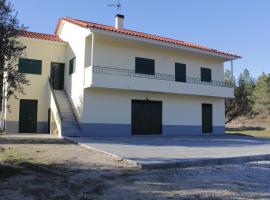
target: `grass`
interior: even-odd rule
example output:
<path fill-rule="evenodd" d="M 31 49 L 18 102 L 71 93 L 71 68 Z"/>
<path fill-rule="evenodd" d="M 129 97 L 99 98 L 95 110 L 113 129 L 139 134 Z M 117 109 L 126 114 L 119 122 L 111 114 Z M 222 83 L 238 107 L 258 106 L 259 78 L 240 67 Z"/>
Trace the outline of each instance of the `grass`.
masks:
<path fill-rule="evenodd" d="M 231 134 L 240 134 L 252 136 L 257 137 L 269 137 L 270 139 L 270 130 L 246 130 L 242 131 L 226 131 L 226 133 Z"/>
<path fill-rule="evenodd" d="M 17 150 L 13 148 L 3 149 L 2 147 L 0 150 L 1 154 L 0 155 L 0 162 L 4 163 L 15 164 L 23 162 L 33 162 L 33 159 L 29 156 L 23 154 Z"/>

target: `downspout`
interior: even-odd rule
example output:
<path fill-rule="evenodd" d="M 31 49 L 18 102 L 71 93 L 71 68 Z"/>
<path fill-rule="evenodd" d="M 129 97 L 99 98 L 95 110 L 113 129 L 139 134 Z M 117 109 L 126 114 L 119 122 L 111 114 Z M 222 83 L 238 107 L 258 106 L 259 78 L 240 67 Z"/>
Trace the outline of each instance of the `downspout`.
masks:
<path fill-rule="evenodd" d="M 231 60 L 231 79 L 233 86 L 235 86 L 234 77 L 234 73 L 233 60 Z"/>
<path fill-rule="evenodd" d="M 92 38 L 91 51 L 91 66 L 93 69 L 94 61 L 93 62 L 94 59 L 94 46 L 95 38 L 95 34 L 96 33 L 92 32 Z"/>

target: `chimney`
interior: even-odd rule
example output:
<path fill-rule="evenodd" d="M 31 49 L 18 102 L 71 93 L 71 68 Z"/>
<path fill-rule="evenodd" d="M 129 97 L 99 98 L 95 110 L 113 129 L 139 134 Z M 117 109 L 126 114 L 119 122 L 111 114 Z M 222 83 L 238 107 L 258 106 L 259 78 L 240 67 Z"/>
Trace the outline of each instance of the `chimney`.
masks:
<path fill-rule="evenodd" d="M 123 29 L 124 21 L 124 15 L 118 14 L 115 16 L 115 28 L 118 29 Z"/>

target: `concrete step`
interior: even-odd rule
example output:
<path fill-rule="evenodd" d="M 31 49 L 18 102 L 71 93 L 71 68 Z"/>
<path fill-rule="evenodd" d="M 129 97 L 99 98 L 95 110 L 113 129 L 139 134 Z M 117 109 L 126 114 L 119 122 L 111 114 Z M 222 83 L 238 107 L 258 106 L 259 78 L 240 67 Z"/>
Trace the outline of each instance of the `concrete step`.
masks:
<path fill-rule="evenodd" d="M 80 136 L 81 132 L 77 119 L 73 111 L 73 107 L 71 105 L 69 101 L 69 99 L 64 91 L 59 90 L 55 90 L 56 98 L 63 118 L 62 125 L 62 131 L 64 136 Z"/>

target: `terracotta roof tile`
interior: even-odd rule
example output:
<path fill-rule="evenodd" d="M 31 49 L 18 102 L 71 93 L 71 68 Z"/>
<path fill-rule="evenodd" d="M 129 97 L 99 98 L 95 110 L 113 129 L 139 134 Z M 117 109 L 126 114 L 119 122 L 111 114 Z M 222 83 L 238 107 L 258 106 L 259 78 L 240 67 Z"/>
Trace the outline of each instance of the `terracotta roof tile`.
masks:
<path fill-rule="evenodd" d="M 188 42 L 177 40 L 159 36 L 131 30 L 125 29 L 116 29 L 115 27 L 91 22 L 83 21 L 84 20 L 75 19 L 68 17 L 63 18 L 59 19 L 56 29 L 56 31 L 58 30 L 60 23 L 61 20 L 64 20 L 82 27 L 87 28 L 95 28 L 107 31 L 110 31 L 128 35 L 140 37 L 159 41 L 173 44 L 182 46 L 201 50 L 206 51 L 211 53 L 215 53 L 227 56 L 229 56 L 237 58 L 242 58 L 239 56 L 234 54 L 228 53 L 214 49 L 199 45 Z"/>
<path fill-rule="evenodd" d="M 51 41 L 60 42 L 64 42 L 64 41 L 60 39 L 57 35 L 47 34 L 34 32 L 28 31 L 21 31 L 19 35 L 23 37 L 33 38 L 38 39 Z"/>

